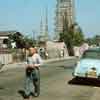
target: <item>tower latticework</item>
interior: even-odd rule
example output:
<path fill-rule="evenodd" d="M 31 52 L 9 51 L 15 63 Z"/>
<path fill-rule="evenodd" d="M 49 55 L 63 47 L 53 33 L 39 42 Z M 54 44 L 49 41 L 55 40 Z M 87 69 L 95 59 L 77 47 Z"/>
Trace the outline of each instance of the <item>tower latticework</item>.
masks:
<path fill-rule="evenodd" d="M 75 17 L 74 10 L 74 0 L 57 0 L 56 11 L 55 24 L 55 29 L 56 37 L 59 37 L 59 33 L 62 33 L 63 31 L 63 26 L 64 28 L 63 24 L 64 26 L 63 22 L 63 19 L 65 15 L 66 12 L 66 17 L 68 21 L 68 25 L 69 27 L 73 24 L 74 24 Z"/>

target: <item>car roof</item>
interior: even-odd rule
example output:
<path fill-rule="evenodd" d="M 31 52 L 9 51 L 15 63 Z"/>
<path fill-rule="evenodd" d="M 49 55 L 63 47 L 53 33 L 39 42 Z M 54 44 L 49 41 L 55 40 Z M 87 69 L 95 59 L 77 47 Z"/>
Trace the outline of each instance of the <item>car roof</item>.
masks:
<path fill-rule="evenodd" d="M 96 52 L 100 52 L 100 47 L 96 47 L 94 48 L 90 48 L 87 50 L 85 51 L 90 51 L 93 52 L 91 51 Z"/>

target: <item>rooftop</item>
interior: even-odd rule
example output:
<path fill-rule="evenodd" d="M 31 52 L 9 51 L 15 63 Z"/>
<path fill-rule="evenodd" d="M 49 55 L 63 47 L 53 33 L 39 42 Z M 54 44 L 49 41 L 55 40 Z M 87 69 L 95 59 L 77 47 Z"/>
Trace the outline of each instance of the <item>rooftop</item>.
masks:
<path fill-rule="evenodd" d="M 10 34 L 17 32 L 15 31 L 0 31 L 0 36 L 6 36 Z"/>

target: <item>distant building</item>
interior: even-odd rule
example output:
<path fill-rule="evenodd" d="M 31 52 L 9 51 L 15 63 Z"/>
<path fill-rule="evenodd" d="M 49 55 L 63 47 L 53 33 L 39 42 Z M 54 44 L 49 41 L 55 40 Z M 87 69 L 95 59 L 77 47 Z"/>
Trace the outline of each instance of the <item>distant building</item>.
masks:
<path fill-rule="evenodd" d="M 55 24 L 55 28 L 56 38 L 60 37 L 58 36 L 60 35 L 58 34 L 63 32 L 63 18 L 65 15 L 66 12 L 66 17 L 68 20 L 68 24 L 69 26 L 73 24 L 74 24 L 75 17 L 74 10 L 74 0 L 57 0 L 56 11 Z"/>
<path fill-rule="evenodd" d="M 39 44 L 39 48 L 38 51 L 41 56 L 40 50 L 42 53 L 43 51 L 42 55 L 43 53 L 42 57 L 42 58 L 46 59 L 45 58 L 47 59 L 48 58 L 60 58 L 58 57 L 62 58 L 60 57 L 65 57 L 69 56 L 67 48 L 64 42 L 52 41 L 48 41 L 44 42 L 40 42 Z M 46 56 L 43 57 L 44 54 Z"/>
<path fill-rule="evenodd" d="M 67 48 L 64 42 L 50 41 L 49 40 L 46 44 L 46 49 L 48 53 L 48 57 L 50 58 L 54 58 L 65 57 L 69 56 Z"/>
<path fill-rule="evenodd" d="M 6 44 L 3 42 L 9 38 L 8 36 L 11 34 L 15 33 L 17 31 L 0 31 L 0 48 L 1 48 L 5 47 L 3 48 L 7 47 L 3 44 Z"/>

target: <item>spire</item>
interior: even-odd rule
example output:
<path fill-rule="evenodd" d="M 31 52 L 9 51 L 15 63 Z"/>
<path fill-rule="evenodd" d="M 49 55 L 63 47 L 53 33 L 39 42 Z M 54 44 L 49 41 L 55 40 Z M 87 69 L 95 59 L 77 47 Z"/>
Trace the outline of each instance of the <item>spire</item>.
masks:
<path fill-rule="evenodd" d="M 48 39 L 48 7 L 46 7 L 46 10 L 45 15 L 46 13 L 45 18 L 45 36 L 47 41 Z"/>
<path fill-rule="evenodd" d="M 43 26 L 42 17 L 41 15 L 40 26 L 40 35 L 44 34 L 43 33 Z"/>

